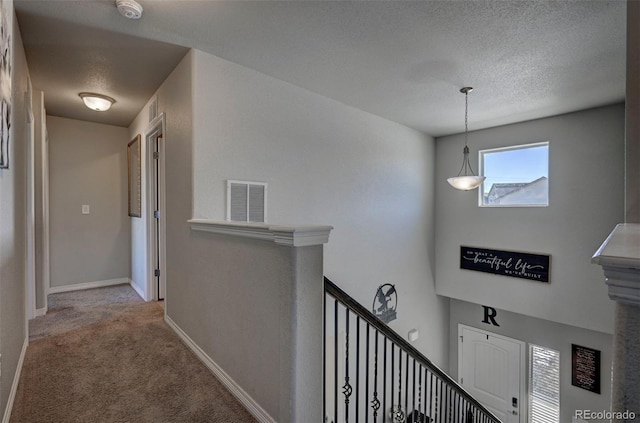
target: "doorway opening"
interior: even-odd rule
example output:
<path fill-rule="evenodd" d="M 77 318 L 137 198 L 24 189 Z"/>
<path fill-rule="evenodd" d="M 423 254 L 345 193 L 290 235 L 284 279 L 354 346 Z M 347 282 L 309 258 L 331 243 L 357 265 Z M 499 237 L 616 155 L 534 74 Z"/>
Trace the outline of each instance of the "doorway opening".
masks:
<path fill-rule="evenodd" d="M 497 416 L 503 423 L 526 423 L 527 408 L 525 390 L 526 343 L 479 329 L 459 324 L 458 329 L 458 374 L 460 384 L 474 397 Z"/>
<path fill-rule="evenodd" d="M 152 300 L 161 301 L 165 300 L 166 284 L 165 264 L 166 250 L 165 246 L 166 226 L 164 217 L 165 205 L 165 137 L 165 116 L 164 112 L 152 120 L 146 135 L 146 165 L 147 194 L 146 198 L 147 222 L 147 272 L 148 276 L 147 291 L 152 294 Z"/>

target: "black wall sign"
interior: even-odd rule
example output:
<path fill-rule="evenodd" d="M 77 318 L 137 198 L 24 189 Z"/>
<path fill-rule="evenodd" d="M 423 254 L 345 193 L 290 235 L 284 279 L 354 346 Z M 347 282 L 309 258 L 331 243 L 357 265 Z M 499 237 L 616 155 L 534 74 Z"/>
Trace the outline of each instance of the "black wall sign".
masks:
<path fill-rule="evenodd" d="M 465 246 L 460 246 L 460 268 L 470 270 L 520 278 L 533 280 L 543 282 L 549 282 L 550 260 L 550 256 L 537 254 L 495 250 Z"/>
<path fill-rule="evenodd" d="M 572 345 L 572 385 L 596 393 L 600 394 L 600 356 L 601 352 L 597 350 L 573 344 Z"/>

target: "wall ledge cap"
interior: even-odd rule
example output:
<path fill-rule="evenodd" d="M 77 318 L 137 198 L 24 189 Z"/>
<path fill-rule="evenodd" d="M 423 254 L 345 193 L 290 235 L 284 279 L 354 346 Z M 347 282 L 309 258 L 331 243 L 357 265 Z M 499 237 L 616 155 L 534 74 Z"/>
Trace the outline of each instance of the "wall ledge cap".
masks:
<path fill-rule="evenodd" d="M 640 273 L 640 224 L 635 224 L 627 223 L 625 224 L 618 224 L 601 246 L 593 256 L 591 262 L 605 267 L 615 267 L 637 269 Z"/>
<path fill-rule="evenodd" d="M 271 241 L 278 245 L 293 247 L 300 247 L 324 244 L 328 242 L 330 233 L 333 227 L 325 225 L 298 225 L 294 226 L 272 225 L 260 223 L 235 222 L 227 221 L 219 221 L 204 219 L 192 219 L 187 221 L 191 226 L 191 230 L 208 232 L 226 235 L 260 240 Z"/>
<path fill-rule="evenodd" d="M 602 266 L 608 287 L 609 297 L 616 302 L 635 305 L 640 305 L 640 224 L 618 224 L 592 258 L 591 262 Z"/>

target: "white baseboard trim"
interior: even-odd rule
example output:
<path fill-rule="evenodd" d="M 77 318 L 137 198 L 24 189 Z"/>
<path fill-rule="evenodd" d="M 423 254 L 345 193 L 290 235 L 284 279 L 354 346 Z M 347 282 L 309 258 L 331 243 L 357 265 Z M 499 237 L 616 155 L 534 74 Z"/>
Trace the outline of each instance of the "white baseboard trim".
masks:
<path fill-rule="evenodd" d="M 146 301 L 145 295 L 142 289 L 142 288 L 135 284 L 133 280 L 131 280 L 129 281 L 130 285 L 142 299 Z"/>
<path fill-rule="evenodd" d="M 19 359 L 17 367 L 12 384 L 4 414 L 2 421 L 2 423 L 9 423 L 14 402 L 18 386 L 26 352 L 29 343 L 28 334 L 25 338 Z"/>
<path fill-rule="evenodd" d="M 43 307 L 45 308 L 36 309 L 35 312 L 35 317 L 43 316 L 46 315 L 47 311 L 47 307 Z"/>
<path fill-rule="evenodd" d="M 256 402 L 217 364 L 165 313 L 165 321 L 200 360 L 220 381 L 245 407 L 260 423 L 276 423 L 276 421 Z"/>
<path fill-rule="evenodd" d="M 118 278 L 107 280 L 97 281 L 75 284 L 63 286 L 54 287 L 50 287 L 48 291 L 49 294 L 59 293 L 66 292 L 96 288 L 104 287 L 121 284 L 130 284 L 130 278 Z"/>

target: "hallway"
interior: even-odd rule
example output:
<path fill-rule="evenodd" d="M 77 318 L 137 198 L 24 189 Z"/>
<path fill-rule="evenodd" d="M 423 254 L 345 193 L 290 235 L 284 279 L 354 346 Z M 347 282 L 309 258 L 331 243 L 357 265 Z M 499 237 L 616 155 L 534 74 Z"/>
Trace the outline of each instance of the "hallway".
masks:
<path fill-rule="evenodd" d="M 50 310 L 46 315 L 30 321 L 30 344 L 27 351 L 11 418 L 11 423 L 66 422 L 250 422 L 255 420 L 198 359 L 184 345 L 163 320 L 163 310 L 160 304 L 142 301 L 128 284 L 110 287 L 49 295 Z"/>

